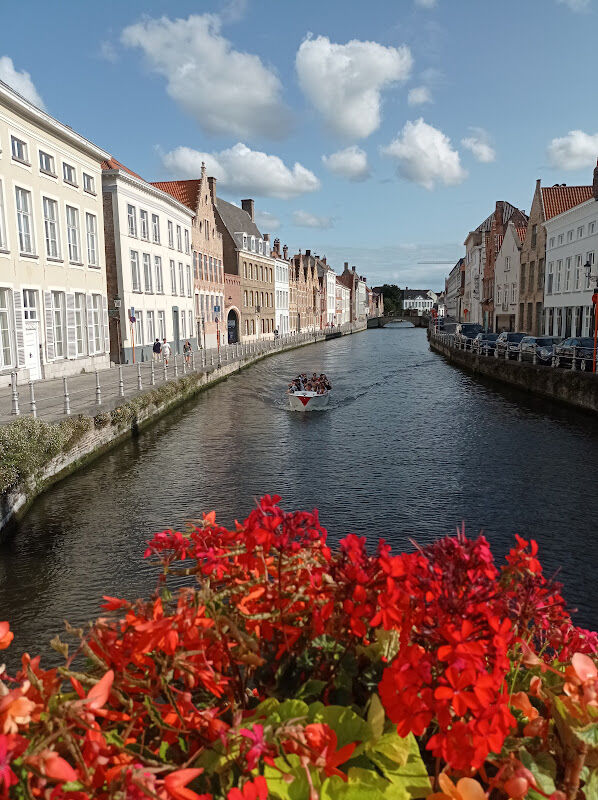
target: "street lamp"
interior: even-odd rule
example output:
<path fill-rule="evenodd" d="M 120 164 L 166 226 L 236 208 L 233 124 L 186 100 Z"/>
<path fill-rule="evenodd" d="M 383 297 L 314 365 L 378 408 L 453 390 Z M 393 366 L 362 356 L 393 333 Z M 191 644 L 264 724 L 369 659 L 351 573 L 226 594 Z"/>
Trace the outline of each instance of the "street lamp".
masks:
<path fill-rule="evenodd" d="M 593 358 L 593 372 L 596 373 L 597 346 L 598 336 L 598 286 L 595 287 L 592 297 L 592 301 L 594 306 L 594 335 Z M 592 269 L 592 265 L 588 259 L 584 267 L 588 281 L 589 282 L 592 277 L 591 273 Z M 594 276 L 596 279 L 598 284 L 598 276 Z"/>

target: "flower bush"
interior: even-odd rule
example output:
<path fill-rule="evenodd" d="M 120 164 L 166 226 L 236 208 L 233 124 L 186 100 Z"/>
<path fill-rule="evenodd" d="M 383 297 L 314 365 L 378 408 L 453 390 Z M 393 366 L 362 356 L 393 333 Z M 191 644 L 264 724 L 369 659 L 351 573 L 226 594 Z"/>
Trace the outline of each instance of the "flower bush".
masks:
<path fill-rule="evenodd" d="M 61 668 L 43 669 L 39 657 L 22 656 L 22 667 L 14 677 L 0 672 L 0 797 L 75 800 L 86 798 L 185 800 L 332 800 L 432 798 L 436 800 L 541 800 L 589 800 L 598 796 L 598 636 L 574 626 L 558 586 L 544 576 L 535 543 L 517 538 L 502 568 L 496 565 L 485 537 L 468 540 L 463 531 L 410 553 L 394 554 L 383 541 L 370 553 L 364 539 L 350 534 L 333 551 L 315 512 L 284 512 L 277 497 L 265 496 L 246 520 L 230 529 L 218 525 L 212 512 L 183 532 L 168 530 L 154 536 L 145 553 L 161 567 L 156 592 L 148 601 L 105 597 L 104 614 L 83 631 L 66 627 L 73 644 L 57 637 L 51 644 L 65 659 Z M 0 623 L 0 648 L 9 647 L 13 635 L 7 622 Z"/>

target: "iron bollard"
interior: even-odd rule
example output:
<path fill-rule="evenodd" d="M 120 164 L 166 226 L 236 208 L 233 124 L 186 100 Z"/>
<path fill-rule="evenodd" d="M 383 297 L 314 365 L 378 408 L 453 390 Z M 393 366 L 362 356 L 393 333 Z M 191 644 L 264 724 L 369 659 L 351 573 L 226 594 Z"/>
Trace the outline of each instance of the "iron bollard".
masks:
<path fill-rule="evenodd" d="M 177 355 L 175 352 L 174 357 L 174 374 L 175 378 L 178 377 L 178 370 Z"/>
<path fill-rule="evenodd" d="M 11 401 L 11 414 L 16 416 L 20 415 L 19 402 L 18 392 L 17 385 L 17 373 L 12 371 L 11 376 L 11 392 L 12 396 Z"/>
<path fill-rule="evenodd" d="M 210 358 L 210 361 L 212 367 L 214 364 L 214 356 L 212 351 Z"/>
<path fill-rule="evenodd" d="M 186 374 L 187 368 L 186 370 L 187 364 L 186 356 L 184 353 L 183 355 L 183 374 Z"/>
<path fill-rule="evenodd" d="M 191 356 L 191 365 L 192 371 L 195 371 L 195 351 L 192 351 Z"/>
<path fill-rule="evenodd" d="M 206 357 L 205 350 L 202 350 L 202 368 L 205 368 L 206 366 Z"/>
<path fill-rule="evenodd" d="M 163 360 L 163 378 L 164 382 L 166 382 L 168 378 L 167 373 L 167 365 L 166 360 Z"/>
<path fill-rule="evenodd" d="M 141 367 L 141 363 L 139 362 L 137 366 L 137 388 L 140 392 L 143 388 L 142 384 Z"/>
<path fill-rule="evenodd" d="M 99 375 L 97 369 L 95 373 L 96 379 L 96 388 L 95 393 L 96 401 L 96 405 L 100 406 L 102 405 L 101 390 Z"/>
<path fill-rule="evenodd" d="M 155 385 L 155 371 L 154 362 L 153 359 L 150 363 L 150 383 L 152 386 Z"/>
<path fill-rule="evenodd" d="M 122 369 L 122 365 L 119 365 L 119 396 L 123 398 L 125 394 L 124 389 L 123 374 Z"/>
<path fill-rule="evenodd" d="M 30 394 L 30 407 L 32 416 L 35 418 L 37 417 L 37 409 L 34 390 L 34 383 L 31 379 L 29 382 Z"/>
<path fill-rule="evenodd" d="M 68 390 L 67 378 L 63 376 L 64 400 L 64 414 L 68 416 L 71 414 L 70 403 L 70 398 Z"/>
<path fill-rule="evenodd" d="M 518 361 L 521 362 L 522 362 L 522 353 L 521 349 L 519 349 L 518 354 Z"/>
<path fill-rule="evenodd" d="M 575 350 L 574 353 L 572 357 L 571 366 L 571 370 L 574 371 L 576 370 L 576 361 Z"/>
<path fill-rule="evenodd" d="M 498 358 L 498 350 L 495 346 L 494 355 L 495 356 L 493 357 Z"/>

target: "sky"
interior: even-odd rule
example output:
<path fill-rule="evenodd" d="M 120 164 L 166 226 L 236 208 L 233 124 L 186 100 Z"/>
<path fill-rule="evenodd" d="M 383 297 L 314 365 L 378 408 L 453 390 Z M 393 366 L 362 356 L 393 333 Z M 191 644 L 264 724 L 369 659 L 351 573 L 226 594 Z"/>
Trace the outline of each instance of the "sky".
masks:
<path fill-rule="evenodd" d="M 291 252 L 308 249 L 325 256 L 339 272 L 346 260 L 375 286 L 386 282 L 414 288 L 442 288 L 445 274 L 462 254 L 466 235 L 491 213 L 497 200 L 505 200 L 529 212 L 537 177 L 545 183 L 590 184 L 598 150 L 598 116 L 595 32 L 598 28 L 598 0 L 367 0 L 233 0 L 205 2 L 187 0 L 107 2 L 25 0 L 4 9 L 0 34 L 0 78 L 148 180 L 197 177 L 202 160 L 217 179 L 218 195 L 236 203 L 253 196 L 260 230 L 288 244 Z"/>

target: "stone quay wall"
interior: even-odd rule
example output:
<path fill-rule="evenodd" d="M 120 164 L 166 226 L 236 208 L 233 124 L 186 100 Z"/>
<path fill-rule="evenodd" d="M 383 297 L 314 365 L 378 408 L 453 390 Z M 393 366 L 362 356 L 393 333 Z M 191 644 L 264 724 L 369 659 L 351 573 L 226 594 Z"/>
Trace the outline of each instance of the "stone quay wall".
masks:
<path fill-rule="evenodd" d="M 589 411 L 598 412 L 598 375 L 578 370 L 566 370 L 489 356 L 455 347 L 452 336 L 430 333 L 429 338 L 430 349 L 444 356 L 451 363 L 475 375 L 480 375 L 571 406 Z"/>
<path fill-rule="evenodd" d="M 0 495 L 0 533 L 12 522 L 22 516 L 37 496 L 48 490 L 53 484 L 89 463 L 103 453 L 127 439 L 137 435 L 141 430 L 198 393 L 266 357 L 321 341 L 366 330 L 366 322 L 329 333 L 320 330 L 310 334 L 303 334 L 287 343 L 266 342 L 262 349 L 253 343 L 238 360 L 222 364 L 209 372 L 192 372 L 150 390 L 122 403 L 111 411 L 101 411 L 94 417 L 80 417 L 87 422 L 87 429 L 72 447 L 48 461 L 43 468 Z"/>

